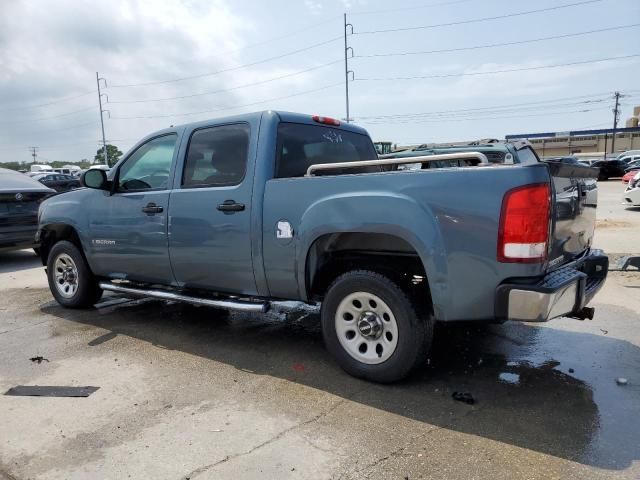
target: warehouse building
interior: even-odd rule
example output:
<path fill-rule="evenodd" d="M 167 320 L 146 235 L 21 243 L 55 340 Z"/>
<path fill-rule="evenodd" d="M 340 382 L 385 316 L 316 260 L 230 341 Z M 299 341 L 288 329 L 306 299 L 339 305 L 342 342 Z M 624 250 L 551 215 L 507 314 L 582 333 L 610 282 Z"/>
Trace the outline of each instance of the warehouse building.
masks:
<path fill-rule="evenodd" d="M 612 145 L 614 153 L 618 153 L 634 149 L 640 149 L 640 129 L 639 125 L 640 107 L 634 107 L 633 116 L 626 121 L 624 128 L 616 128 L 615 133 L 615 142 L 613 142 L 614 129 L 582 130 L 563 132 L 530 133 L 506 135 L 505 140 L 528 140 L 536 151 L 539 156 L 564 156 L 576 154 L 612 152 Z"/>
<path fill-rule="evenodd" d="M 517 140 L 524 139 L 529 141 L 539 156 L 564 156 L 581 153 L 611 152 L 614 129 L 599 129 L 597 130 L 585 130 L 562 132 L 534 133 L 507 135 L 505 140 Z M 627 128 L 617 128 L 615 135 L 614 154 L 634 149 L 640 149 L 640 127 L 631 127 Z"/>

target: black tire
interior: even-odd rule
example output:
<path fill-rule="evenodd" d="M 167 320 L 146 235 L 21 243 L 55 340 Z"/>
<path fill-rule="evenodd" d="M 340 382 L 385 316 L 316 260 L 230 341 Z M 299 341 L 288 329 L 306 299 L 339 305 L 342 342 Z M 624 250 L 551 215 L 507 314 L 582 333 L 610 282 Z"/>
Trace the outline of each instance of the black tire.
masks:
<path fill-rule="evenodd" d="M 432 344 L 434 320 L 429 308 L 421 308 L 412 302 L 404 291 L 395 283 L 385 276 L 371 271 L 355 270 L 344 274 L 336 279 L 330 287 L 323 301 L 321 311 L 321 321 L 324 340 L 327 348 L 346 372 L 356 377 L 380 383 L 389 383 L 398 381 L 404 378 L 417 366 L 424 362 Z M 374 295 L 384 302 L 391 310 L 397 325 L 397 343 L 390 357 L 381 363 L 371 364 L 360 361 L 350 354 L 340 342 L 336 328 L 336 313 L 343 299 L 356 292 L 366 292 Z"/>
<path fill-rule="evenodd" d="M 99 301 L 103 293 L 102 289 L 99 288 L 99 284 L 86 262 L 84 256 L 77 246 L 68 241 L 60 241 L 55 243 L 49 252 L 47 263 L 47 274 L 50 291 L 58 303 L 63 306 L 69 308 L 85 308 L 90 307 Z M 76 286 L 75 291 L 71 290 L 65 295 L 61 291 L 62 287 L 59 288 L 56 284 L 61 279 L 56 276 L 58 272 L 56 265 L 56 261 L 60 259 L 64 259 L 64 256 L 70 257 L 77 273 L 71 279 L 71 284 L 75 280 Z M 67 258 L 66 263 L 71 265 Z"/>

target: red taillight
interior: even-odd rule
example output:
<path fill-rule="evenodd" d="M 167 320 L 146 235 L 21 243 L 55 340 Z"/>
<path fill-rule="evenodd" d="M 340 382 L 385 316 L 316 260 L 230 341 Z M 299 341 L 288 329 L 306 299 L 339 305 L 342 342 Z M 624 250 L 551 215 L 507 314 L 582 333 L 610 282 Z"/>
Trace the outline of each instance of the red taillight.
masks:
<path fill-rule="evenodd" d="M 546 256 L 549 231 L 550 197 L 550 187 L 546 184 L 536 184 L 516 188 L 507 192 L 503 200 L 499 227 L 497 260 L 501 262 L 532 263 L 544 262 Z"/>
<path fill-rule="evenodd" d="M 317 115 L 313 115 L 312 118 L 313 121 L 324 124 L 329 125 L 339 126 L 340 125 L 340 121 L 336 119 L 329 117 L 321 116 Z"/>

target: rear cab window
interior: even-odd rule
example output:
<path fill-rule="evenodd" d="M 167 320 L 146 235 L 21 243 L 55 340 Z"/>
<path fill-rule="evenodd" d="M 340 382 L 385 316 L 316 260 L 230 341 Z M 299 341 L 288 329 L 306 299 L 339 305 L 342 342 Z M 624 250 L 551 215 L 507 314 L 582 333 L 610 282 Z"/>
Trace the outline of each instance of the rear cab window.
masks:
<path fill-rule="evenodd" d="M 517 153 L 518 159 L 520 164 L 529 165 L 538 163 L 539 161 L 537 156 L 533 149 L 529 147 L 525 147 L 518 150 Z"/>
<path fill-rule="evenodd" d="M 341 162 L 352 162 L 377 159 L 377 154 L 371 139 L 366 135 L 331 127 L 283 122 L 279 124 L 277 137 L 276 166 L 275 178 L 292 178 L 304 176 L 309 166 L 316 164 L 321 164 Z M 382 171 L 381 167 L 364 167 L 344 170 L 344 173 L 361 173 Z M 331 170 L 323 174 L 334 174 L 340 172 Z"/>

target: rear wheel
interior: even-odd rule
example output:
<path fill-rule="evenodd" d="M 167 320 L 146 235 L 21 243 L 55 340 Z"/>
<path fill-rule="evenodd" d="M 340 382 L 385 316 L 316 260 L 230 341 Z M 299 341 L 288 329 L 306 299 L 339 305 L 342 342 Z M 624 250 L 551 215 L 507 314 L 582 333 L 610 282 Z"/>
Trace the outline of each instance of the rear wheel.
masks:
<path fill-rule="evenodd" d="M 426 353 L 430 347 L 433 334 L 433 319 L 430 314 L 419 315 L 414 304 L 400 287 L 388 278 L 375 272 L 361 270 L 349 272 L 339 277 L 330 287 L 322 305 L 322 326 L 324 339 L 328 349 L 335 357 L 344 370 L 357 377 L 383 383 L 398 381 L 405 377 L 426 358 Z"/>
<path fill-rule="evenodd" d="M 99 287 L 98 282 L 91 272 L 81 251 L 73 243 L 66 241 L 60 241 L 53 246 L 49 253 L 47 264 L 47 274 L 50 290 L 57 302 L 63 306 L 71 308 L 85 308 L 94 305 L 101 297 L 103 292 Z"/>

